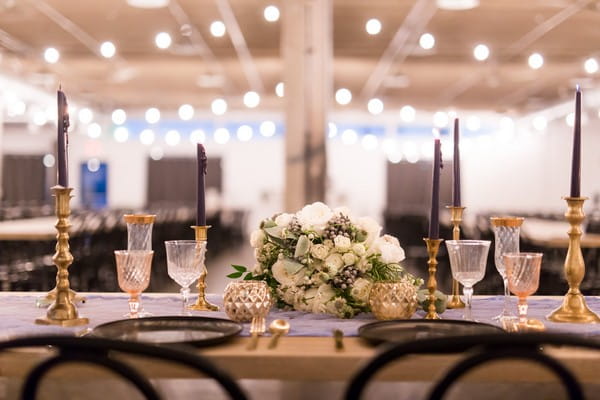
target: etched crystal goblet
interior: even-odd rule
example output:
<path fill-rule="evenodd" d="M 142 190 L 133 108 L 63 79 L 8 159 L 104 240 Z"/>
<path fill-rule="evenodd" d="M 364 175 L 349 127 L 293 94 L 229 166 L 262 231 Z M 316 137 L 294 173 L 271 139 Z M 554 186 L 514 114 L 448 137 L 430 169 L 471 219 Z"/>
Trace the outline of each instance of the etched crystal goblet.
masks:
<path fill-rule="evenodd" d="M 189 288 L 202 274 L 206 273 L 205 258 L 207 241 L 183 240 L 175 240 L 173 241 L 165 241 L 168 275 L 181 287 L 180 291 L 182 296 L 182 315 L 191 315 L 187 305 L 190 292 Z"/>
<path fill-rule="evenodd" d="M 543 330 L 544 328 L 542 321 L 532 319 L 528 319 L 527 314 L 528 309 L 527 300 L 527 296 L 533 294 L 538 288 L 543 253 L 506 253 L 504 258 L 510 291 L 518 297 L 518 315 L 519 313 L 518 328 L 519 331 L 530 330 Z"/>
<path fill-rule="evenodd" d="M 143 311 L 140 298 L 142 292 L 149 286 L 152 260 L 154 252 L 151 250 L 115 250 L 115 254 L 119 287 L 125 292 L 130 295 L 129 302 L 129 313 L 124 317 L 136 318 L 152 315 Z"/>

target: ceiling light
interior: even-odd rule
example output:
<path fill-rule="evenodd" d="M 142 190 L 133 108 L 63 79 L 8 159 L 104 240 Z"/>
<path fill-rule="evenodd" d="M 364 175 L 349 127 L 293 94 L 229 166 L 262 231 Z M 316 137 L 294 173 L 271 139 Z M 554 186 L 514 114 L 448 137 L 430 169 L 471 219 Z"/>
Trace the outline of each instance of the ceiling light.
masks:
<path fill-rule="evenodd" d="M 211 104 L 211 108 L 212 112 L 216 115 L 223 115 L 227 110 L 227 103 L 224 99 L 220 98 L 214 100 Z"/>
<path fill-rule="evenodd" d="M 170 47 L 172 43 L 172 39 L 169 33 L 165 32 L 159 32 L 155 37 L 155 44 L 158 48 L 162 49 L 166 49 Z"/>
<path fill-rule="evenodd" d="M 433 116 L 433 122 L 434 126 L 440 128 L 445 127 L 448 123 L 449 118 L 448 117 L 447 113 L 441 111 L 437 111 Z"/>
<path fill-rule="evenodd" d="M 87 135 L 91 138 L 98 138 L 100 137 L 102 133 L 102 129 L 100 125 L 99 124 L 94 122 L 89 125 L 87 129 Z"/>
<path fill-rule="evenodd" d="M 378 137 L 372 134 L 368 134 L 362 137 L 361 143 L 364 149 L 368 151 L 372 151 L 378 148 Z"/>
<path fill-rule="evenodd" d="M 169 0 L 127 0 L 127 4 L 133 7 L 140 8 L 152 9 L 153 8 L 161 8 L 166 6 L 169 4 Z"/>
<path fill-rule="evenodd" d="M 541 131 L 545 130 L 547 126 L 547 120 L 544 116 L 540 115 L 539 115 L 535 117 L 534 117 L 532 121 L 533 126 L 536 130 Z"/>
<path fill-rule="evenodd" d="M 165 135 L 165 142 L 170 146 L 175 146 L 180 143 L 181 136 L 180 138 L 180 133 L 176 130 L 169 130 Z"/>
<path fill-rule="evenodd" d="M 152 160 L 157 161 L 162 159 L 164 155 L 164 150 L 159 146 L 154 146 L 150 151 L 150 158 L 151 156 Z"/>
<path fill-rule="evenodd" d="M 337 135 L 338 131 L 337 125 L 335 123 L 329 122 L 328 125 L 328 137 L 331 138 L 335 137 Z M 600 110 L 599 112 L 599 117 L 600 115 Z"/>
<path fill-rule="evenodd" d="M 48 119 L 44 111 L 38 111 L 33 114 L 33 123 L 38 126 L 42 126 L 46 124 L 48 121 Z"/>
<path fill-rule="evenodd" d="M 475 59 L 479 61 L 484 61 L 489 58 L 490 53 L 489 48 L 484 44 L 479 44 L 474 47 L 473 54 Z"/>
<path fill-rule="evenodd" d="M 201 143 L 205 143 L 206 139 L 206 135 L 204 131 L 200 129 L 195 129 L 197 130 L 193 130 L 190 134 L 190 141 L 194 144 Z"/>
<path fill-rule="evenodd" d="M 58 50 L 56 48 L 50 47 L 45 49 L 44 54 L 44 58 L 47 63 L 53 64 L 57 63 L 60 58 L 60 54 Z"/>
<path fill-rule="evenodd" d="M 140 134 L 140 140 L 142 144 L 146 145 L 150 145 L 154 142 L 155 138 L 155 136 L 154 132 L 150 129 L 144 129 Z"/>
<path fill-rule="evenodd" d="M 369 19 L 366 23 L 365 28 L 368 34 L 372 35 L 376 35 L 380 33 L 382 28 L 382 26 L 381 22 L 377 19 Z"/>
<path fill-rule="evenodd" d="M 279 82 L 275 87 L 275 92 L 278 97 L 284 97 L 284 84 L 283 82 Z"/>
<path fill-rule="evenodd" d="M 145 119 L 149 124 L 153 124 L 158 122 L 160 119 L 160 111 L 156 108 L 152 107 L 152 108 L 147 109 L 145 113 Z"/>
<path fill-rule="evenodd" d="M 358 135 L 357 132 L 351 129 L 348 129 L 343 131 L 341 136 L 343 144 L 348 145 L 352 145 L 356 143 L 358 139 Z"/>
<path fill-rule="evenodd" d="M 401 108 L 400 113 L 400 118 L 405 122 L 411 122 L 415 120 L 416 115 L 416 111 L 413 107 L 409 105 L 406 105 Z"/>
<path fill-rule="evenodd" d="M 12 101 L 7 105 L 7 114 L 12 117 L 16 116 L 20 116 L 25 114 L 27 106 L 26 107 L 26 103 L 21 100 L 16 99 Z"/>
<path fill-rule="evenodd" d="M 371 114 L 376 115 L 380 114 L 383 110 L 384 109 L 384 105 L 382 101 L 381 100 L 377 98 L 372 98 L 374 99 L 370 99 L 367 106 L 368 110 Z"/>
<path fill-rule="evenodd" d="M 390 152 L 392 153 L 388 153 L 387 156 L 388 160 L 392 163 L 395 164 L 399 163 L 402 159 L 402 156 L 401 152 Z"/>
<path fill-rule="evenodd" d="M 78 114 L 78 118 L 81 123 L 85 124 L 89 124 L 93 119 L 93 111 L 88 108 L 82 108 L 79 112 Z"/>
<path fill-rule="evenodd" d="M 216 143 L 221 144 L 225 144 L 229 141 L 230 137 L 230 135 L 229 131 L 225 128 L 219 128 L 215 130 L 214 135 L 214 139 Z"/>
<path fill-rule="evenodd" d="M 274 22 L 280 19 L 280 12 L 278 8 L 277 7 L 273 5 L 268 5 L 264 10 L 264 18 L 269 22 Z"/>
<path fill-rule="evenodd" d="M 435 45 L 435 37 L 431 34 L 429 33 L 425 33 L 421 35 L 419 40 L 419 44 L 423 49 L 427 50 L 432 49 Z"/>
<path fill-rule="evenodd" d="M 529 67 L 535 70 L 536 70 L 542 67 L 544 60 L 542 55 L 538 53 L 534 53 L 529 56 L 528 61 Z"/>
<path fill-rule="evenodd" d="M 512 118 L 508 116 L 503 116 L 502 118 L 501 116 L 500 123 L 501 129 L 509 131 L 514 129 L 514 122 Z"/>
<path fill-rule="evenodd" d="M 101 55 L 106 58 L 111 58 L 115 55 L 116 51 L 116 47 L 113 43 L 109 41 L 106 41 L 101 44 L 100 49 Z"/>
<path fill-rule="evenodd" d="M 566 124 L 570 127 L 574 127 L 575 121 L 575 117 L 574 113 L 569 113 L 565 118 Z"/>
<path fill-rule="evenodd" d="M 588 58 L 584 63 L 584 67 L 585 71 L 589 74 L 593 74 L 599 71 L 599 66 L 598 61 L 594 58 Z"/>
<path fill-rule="evenodd" d="M 272 121 L 265 121 L 260 124 L 259 129 L 261 135 L 267 137 L 272 137 L 276 132 L 276 124 Z"/>
<path fill-rule="evenodd" d="M 93 173 L 98 171 L 100 167 L 100 161 L 96 158 L 92 158 L 87 161 L 87 167 L 88 171 Z"/>
<path fill-rule="evenodd" d="M 253 135 L 253 129 L 248 125 L 241 125 L 237 130 L 236 134 L 239 141 L 246 142 L 250 140 L 252 140 L 251 139 Z"/>
<path fill-rule="evenodd" d="M 224 36 L 226 32 L 226 28 L 224 23 L 221 21 L 213 21 L 210 26 L 210 30 L 211 34 L 215 37 L 220 37 Z"/>
<path fill-rule="evenodd" d="M 178 112 L 180 119 L 187 121 L 192 119 L 194 115 L 194 109 L 192 105 L 188 104 L 184 104 L 179 107 Z"/>
<path fill-rule="evenodd" d="M 335 94 L 335 98 L 338 104 L 342 105 L 346 105 L 350 103 L 352 99 L 352 94 L 349 89 L 343 88 L 341 88 L 337 90 Z"/>
<path fill-rule="evenodd" d="M 479 117 L 475 116 L 471 116 L 467 118 L 466 122 L 466 126 L 468 130 L 473 131 L 478 131 L 481 127 L 481 121 Z"/>
<path fill-rule="evenodd" d="M 466 10 L 474 8 L 479 5 L 479 0 L 437 0 L 437 7 L 440 9 L 457 11 L 458 10 Z"/>
<path fill-rule="evenodd" d="M 113 135 L 115 140 L 120 143 L 123 143 L 127 141 L 129 136 L 129 132 L 127 128 L 122 126 L 118 126 L 114 131 Z"/>
<path fill-rule="evenodd" d="M 55 164 L 55 158 L 53 154 L 48 154 L 50 153 L 46 154 L 45 154 L 43 158 L 43 164 L 46 168 L 50 168 L 54 166 Z"/>
<path fill-rule="evenodd" d="M 250 91 L 246 92 L 243 98 L 243 102 L 246 107 L 250 108 L 254 108 L 258 106 L 260 102 L 260 97 L 258 93 L 253 91 Z"/>
<path fill-rule="evenodd" d="M 126 113 L 123 109 L 116 109 L 112 112 L 111 116 L 112 122 L 116 125 L 121 125 L 125 123 L 127 118 Z"/>

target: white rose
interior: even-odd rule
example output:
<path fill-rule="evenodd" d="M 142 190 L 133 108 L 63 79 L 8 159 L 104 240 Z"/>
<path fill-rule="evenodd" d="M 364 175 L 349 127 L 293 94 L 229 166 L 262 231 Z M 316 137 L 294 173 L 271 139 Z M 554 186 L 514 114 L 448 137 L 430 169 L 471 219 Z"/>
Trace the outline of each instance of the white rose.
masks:
<path fill-rule="evenodd" d="M 369 217 L 362 217 L 357 219 L 356 224 L 358 228 L 367 232 L 367 237 L 365 241 L 365 246 L 370 246 L 377 237 L 379 237 L 382 228 L 375 220 Z"/>
<path fill-rule="evenodd" d="M 369 296 L 371 290 L 372 284 L 369 280 L 362 278 L 357 278 L 353 284 L 350 292 L 352 296 L 358 301 L 366 304 L 368 302 Z"/>
<path fill-rule="evenodd" d="M 333 212 L 336 216 L 341 214 L 342 215 L 349 217 L 352 221 L 351 212 L 351 211 L 348 207 L 344 206 L 340 206 L 333 209 Z"/>
<path fill-rule="evenodd" d="M 286 213 L 281 213 L 283 214 L 280 214 L 276 217 L 274 222 L 279 226 L 288 226 L 292 219 L 294 215 Z"/>
<path fill-rule="evenodd" d="M 302 296 L 296 296 L 294 303 L 294 309 L 299 311 L 303 311 L 312 312 L 318 289 L 313 287 L 305 291 Z"/>
<path fill-rule="evenodd" d="M 302 289 L 301 288 L 296 286 L 291 286 L 293 287 L 281 287 L 279 290 L 284 294 L 280 297 L 282 297 L 283 301 L 287 303 L 288 304 L 293 305 L 298 294 Z"/>
<path fill-rule="evenodd" d="M 323 284 L 319 286 L 319 287 L 315 296 L 312 307 L 312 313 L 327 313 L 327 305 L 335 296 L 335 292 L 331 285 L 327 284 Z"/>
<path fill-rule="evenodd" d="M 366 250 L 365 246 L 361 243 L 356 243 L 352 245 L 352 250 L 357 256 L 361 257 L 366 254 Z"/>
<path fill-rule="evenodd" d="M 353 253 L 349 252 L 345 253 L 344 253 L 342 257 L 345 266 L 355 265 L 357 259 L 355 255 Z"/>
<path fill-rule="evenodd" d="M 322 235 L 325 227 L 327 223 L 334 215 L 332 211 L 328 206 L 321 202 L 316 202 L 306 206 L 296 214 L 303 230 L 314 230 L 317 234 Z"/>
<path fill-rule="evenodd" d="M 257 248 L 261 247 L 264 243 L 266 238 L 266 236 L 262 229 L 260 229 L 252 232 L 250 236 L 250 243 L 253 248 Z"/>
<path fill-rule="evenodd" d="M 345 252 L 349 250 L 352 245 L 351 240 L 347 237 L 340 235 L 339 235 L 334 238 L 334 244 L 337 251 L 341 252 Z"/>
<path fill-rule="evenodd" d="M 320 260 L 325 260 L 327 257 L 329 253 L 329 248 L 326 246 L 322 244 L 317 244 L 312 246 L 310 252 L 313 257 Z"/>
<path fill-rule="evenodd" d="M 282 285 L 287 286 L 295 286 L 299 284 L 304 280 L 306 268 L 301 265 L 303 264 L 293 263 L 286 259 L 280 259 L 274 263 L 271 269 L 273 277 Z M 299 267 L 292 269 L 289 267 L 291 264 L 300 266 Z"/>
<path fill-rule="evenodd" d="M 398 263 L 405 259 L 405 254 L 404 250 L 400 246 L 398 239 L 390 235 L 384 235 L 376 240 L 373 244 L 372 249 L 373 254 L 379 253 L 381 261 L 387 264 L 394 263 Z"/>
<path fill-rule="evenodd" d="M 325 260 L 325 266 L 327 269 L 327 273 L 331 276 L 333 276 L 337 274 L 340 269 L 344 266 L 343 260 L 340 254 L 336 253 L 329 255 Z"/>

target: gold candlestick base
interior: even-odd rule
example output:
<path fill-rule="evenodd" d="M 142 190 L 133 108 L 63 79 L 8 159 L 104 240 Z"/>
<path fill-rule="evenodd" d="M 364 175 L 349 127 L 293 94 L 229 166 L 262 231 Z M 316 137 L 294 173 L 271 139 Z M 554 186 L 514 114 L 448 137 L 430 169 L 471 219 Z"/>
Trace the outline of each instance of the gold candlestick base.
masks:
<path fill-rule="evenodd" d="M 37 298 L 36 303 L 37 307 L 46 307 L 53 303 L 56 298 L 56 287 L 50 291 L 43 297 Z M 77 303 L 86 303 L 86 298 L 78 294 L 73 290 L 69 288 L 69 298 L 72 302 Z"/>
<path fill-rule="evenodd" d="M 462 217 L 465 207 L 457 206 L 446 206 L 451 212 L 451 216 L 450 220 L 453 226 L 453 240 L 460 240 L 460 225 L 462 221 Z M 452 279 L 452 293 L 447 303 L 447 308 L 452 309 L 464 308 L 465 304 L 460 297 L 459 292 L 459 283 L 456 279 Z"/>
<path fill-rule="evenodd" d="M 57 267 L 56 290 L 55 298 L 53 302 L 48 308 L 46 316 L 35 320 L 35 324 L 69 326 L 75 326 L 89 324 L 88 318 L 79 317 L 77 308 L 73 302 L 71 296 L 68 268 L 73 262 L 73 257 L 69 249 L 69 232 L 70 224 L 68 218 L 70 214 L 70 201 L 72 188 L 67 188 L 60 186 L 54 186 L 51 189 L 55 198 L 55 209 L 58 220 L 55 226 L 58 232 L 57 237 L 56 252 L 53 257 L 53 261 Z"/>
<path fill-rule="evenodd" d="M 205 294 L 206 285 L 205 281 L 207 273 L 203 273 L 198 280 L 197 289 L 198 287 L 198 298 L 195 304 L 189 306 L 189 310 L 202 311 L 217 311 L 219 310 L 218 306 L 212 304 L 206 299 Z M 193 226 L 190 228 L 194 229 L 196 241 L 207 241 L 207 231 L 210 226 Z"/>
<path fill-rule="evenodd" d="M 569 244 L 564 266 L 565 273 L 565 277 L 569 285 L 569 289 L 563 300 L 562 305 L 546 317 L 551 321 L 556 322 L 579 323 L 596 323 L 600 322 L 600 317 L 588 308 L 584 297 L 579 288 L 585 274 L 585 266 L 580 243 L 580 239 L 582 234 L 581 225 L 585 217 L 583 210 L 583 204 L 587 197 L 565 197 L 568 207 L 565 217 L 570 225 L 568 233 L 569 237 Z"/>
<path fill-rule="evenodd" d="M 428 262 L 428 270 L 429 276 L 427 286 L 429 293 L 429 302 L 428 311 L 424 319 L 442 319 L 437 313 L 435 307 L 435 292 L 437 288 L 437 282 L 435 276 L 438 262 L 436 258 L 441 243 L 444 239 L 436 239 L 424 238 L 427 248 L 427 252 L 429 257 Z"/>

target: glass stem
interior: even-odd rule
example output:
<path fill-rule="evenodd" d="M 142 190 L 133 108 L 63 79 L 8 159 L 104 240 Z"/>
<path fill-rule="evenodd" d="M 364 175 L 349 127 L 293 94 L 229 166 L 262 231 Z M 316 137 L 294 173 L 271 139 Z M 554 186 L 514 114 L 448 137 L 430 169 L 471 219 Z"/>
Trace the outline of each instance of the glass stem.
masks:
<path fill-rule="evenodd" d="M 138 313 L 140 309 L 140 305 L 139 294 L 132 294 L 129 300 L 129 304 L 130 316 L 132 318 L 136 318 L 138 317 Z"/>
<path fill-rule="evenodd" d="M 525 297 L 519 297 L 518 306 L 519 320 L 519 324 L 527 324 L 527 314 L 528 306 Z"/>
<path fill-rule="evenodd" d="M 188 312 L 187 307 L 190 291 L 189 287 L 185 287 L 180 290 L 182 296 L 183 304 L 183 308 L 182 310 L 183 314 L 187 314 Z"/>
<path fill-rule="evenodd" d="M 465 319 L 468 320 L 472 320 L 472 300 L 473 288 L 471 287 L 464 286 L 463 289 L 463 293 L 465 296 L 465 300 L 466 304 L 465 309 Z"/>
<path fill-rule="evenodd" d="M 504 308 L 503 312 L 504 316 L 509 314 L 510 302 L 510 292 L 508 282 L 508 277 L 504 276 L 506 277 L 503 277 L 504 289 Z"/>

